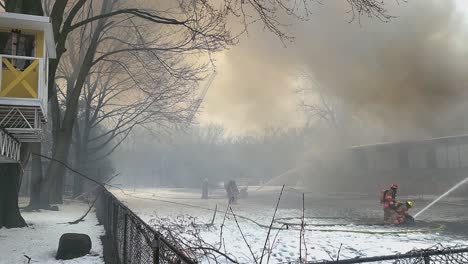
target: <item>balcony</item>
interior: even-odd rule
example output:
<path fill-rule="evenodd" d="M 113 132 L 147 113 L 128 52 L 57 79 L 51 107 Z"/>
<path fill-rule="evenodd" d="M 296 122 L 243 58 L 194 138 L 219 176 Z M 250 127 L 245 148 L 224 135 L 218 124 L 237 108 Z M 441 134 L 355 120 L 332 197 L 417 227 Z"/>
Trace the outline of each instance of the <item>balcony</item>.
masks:
<path fill-rule="evenodd" d="M 47 67 L 46 59 L 33 57 L 6 55 L 0 54 L 0 126 L 8 133 L 21 142 L 36 142 L 41 140 L 42 124 L 46 122 L 47 116 Z"/>

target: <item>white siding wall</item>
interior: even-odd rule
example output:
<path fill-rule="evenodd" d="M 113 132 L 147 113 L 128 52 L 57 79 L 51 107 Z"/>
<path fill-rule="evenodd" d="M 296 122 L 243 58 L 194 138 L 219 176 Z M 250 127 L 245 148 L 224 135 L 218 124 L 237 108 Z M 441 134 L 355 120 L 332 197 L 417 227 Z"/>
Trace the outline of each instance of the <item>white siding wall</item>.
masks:
<path fill-rule="evenodd" d="M 378 151 L 372 151 L 373 154 L 372 157 L 375 160 L 376 168 L 377 169 L 383 170 L 394 169 L 398 168 L 398 157 L 396 153 L 397 152 L 393 150 L 391 151 L 382 151 L 376 150 Z"/>
<path fill-rule="evenodd" d="M 409 158 L 409 167 L 412 168 L 427 168 L 427 154 L 428 150 L 426 149 L 410 149 L 408 154 Z"/>
<path fill-rule="evenodd" d="M 460 145 L 460 152 L 461 166 L 464 167 L 468 167 L 468 145 Z"/>
<path fill-rule="evenodd" d="M 450 146 L 440 145 L 435 147 L 436 168 L 453 168 L 468 167 L 468 145 L 454 145 Z M 372 149 L 365 152 L 365 156 L 367 160 L 368 168 L 372 170 L 373 169 L 381 170 L 398 169 L 400 166 L 396 148 L 393 149 L 388 148 L 384 150 L 380 150 Z M 428 168 L 428 151 L 430 151 L 430 147 L 420 147 L 414 148 L 410 148 L 408 152 L 409 166 L 410 168 L 419 169 Z"/>

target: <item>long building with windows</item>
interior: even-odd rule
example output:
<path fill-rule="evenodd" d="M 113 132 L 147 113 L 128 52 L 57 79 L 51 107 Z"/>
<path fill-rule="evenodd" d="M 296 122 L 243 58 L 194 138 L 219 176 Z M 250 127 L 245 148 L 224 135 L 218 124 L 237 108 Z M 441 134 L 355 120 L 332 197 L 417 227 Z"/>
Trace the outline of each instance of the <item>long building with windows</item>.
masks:
<path fill-rule="evenodd" d="M 349 148 L 352 165 L 353 177 L 361 184 L 368 186 L 379 186 L 386 183 L 397 182 L 400 184 L 402 192 L 409 194 L 440 194 L 468 176 L 468 135 L 460 135 L 420 140 L 393 142 L 388 142 L 356 146 Z M 468 191 L 468 186 L 463 186 L 458 190 L 458 194 L 464 193 Z"/>

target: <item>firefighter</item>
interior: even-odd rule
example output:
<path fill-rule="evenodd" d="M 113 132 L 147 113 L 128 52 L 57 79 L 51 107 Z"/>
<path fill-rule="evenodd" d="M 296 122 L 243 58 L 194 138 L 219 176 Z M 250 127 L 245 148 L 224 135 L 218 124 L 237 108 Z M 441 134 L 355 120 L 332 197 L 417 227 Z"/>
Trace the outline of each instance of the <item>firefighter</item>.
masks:
<path fill-rule="evenodd" d="M 239 193 L 239 191 L 236 182 L 232 180 L 230 180 L 226 185 L 225 183 L 225 187 L 227 194 L 229 202 L 229 204 L 237 204 L 237 200 Z"/>
<path fill-rule="evenodd" d="M 408 201 L 405 203 L 398 203 L 396 206 L 396 219 L 398 222 L 398 224 L 411 223 L 415 222 L 414 221 L 414 218 L 408 213 L 409 209 L 413 207 L 413 203 L 412 201 Z"/>
<path fill-rule="evenodd" d="M 381 197 L 381 202 L 383 203 L 384 217 L 384 223 L 387 224 L 393 223 L 391 221 L 392 216 L 395 212 L 396 208 L 396 196 L 398 188 L 398 184 L 392 184 L 389 190 L 386 190 L 382 192 Z"/>

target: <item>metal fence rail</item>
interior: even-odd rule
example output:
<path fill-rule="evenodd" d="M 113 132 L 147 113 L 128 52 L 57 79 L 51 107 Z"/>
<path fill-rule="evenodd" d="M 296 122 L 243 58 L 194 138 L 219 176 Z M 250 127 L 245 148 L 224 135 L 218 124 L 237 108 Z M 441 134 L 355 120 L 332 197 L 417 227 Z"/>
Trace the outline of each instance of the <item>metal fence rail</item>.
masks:
<path fill-rule="evenodd" d="M 324 264 L 328 263 L 339 264 L 371 263 L 392 264 L 464 264 L 468 263 L 468 247 L 455 247 L 453 248 L 434 248 L 409 252 L 404 254 L 389 255 L 381 256 L 360 258 L 348 259 L 333 261 L 309 262 L 307 264 Z"/>
<path fill-rule="evenodd" d="M 121 264 L 125 264 L 129 263 L 136 264 L 171 264 L 175 263 L 186 264 L 192 264 L 197 263 L 188 257 L 180 250 L 167 241 L 161 234 L 153 229 L 126 206 L 122 203 L 111 193 L 104 189 L 100 191 L 98 199 L 96 203 L 97 212 L 97 216 L 99 220 L 104 226 L 107 236 L 111 242 L 112 250 L 112 256 L 110 256 L 112 263 Z"/>

